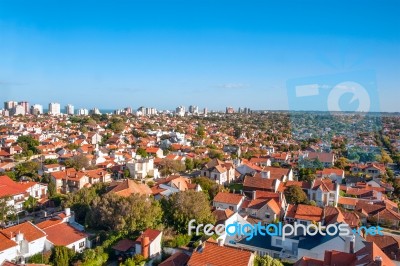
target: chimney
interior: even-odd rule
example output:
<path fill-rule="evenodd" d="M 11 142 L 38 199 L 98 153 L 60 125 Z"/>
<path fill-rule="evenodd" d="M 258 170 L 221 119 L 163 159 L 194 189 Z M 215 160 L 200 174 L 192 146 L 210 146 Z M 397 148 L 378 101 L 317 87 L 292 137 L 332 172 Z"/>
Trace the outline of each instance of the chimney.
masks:
<path fill-rule="evenodd" d="M 382 257 L 378 256 L 376 256 L 374 261 L 377 266 L 382 266 L 383 264 L 383 262 Z"/>
<path fill-rule="evenodd" d="M 181 190 L 181 182 L 178 182 L 178 189 Z"/>
<path fill-rule="evenodd" d="M 142 255 L 146 260 L 149 256 L 149 252 L 150 242 L 149 237 L 145 236 L 142 236 L 141 239 L 141 251 Z"/>
<path fill-rule="evenodd" d="M 223 246 L 223 240 L 224 239 L 220 238 L 216 241 L 218 241 L 218 246 Z"/>
<path fill-rule="evenodd" d="M 354 254 L 355 252 L 355 237 L 356 236 L 352 235 L 350 241 L 350 248 L 349 252 L 350 254 Z"/>
<path fill-rule="evenodd" d="M 252 192 L 252 200 L 255 200 L 256 198 L 256 192 L 254 189 Z"/>

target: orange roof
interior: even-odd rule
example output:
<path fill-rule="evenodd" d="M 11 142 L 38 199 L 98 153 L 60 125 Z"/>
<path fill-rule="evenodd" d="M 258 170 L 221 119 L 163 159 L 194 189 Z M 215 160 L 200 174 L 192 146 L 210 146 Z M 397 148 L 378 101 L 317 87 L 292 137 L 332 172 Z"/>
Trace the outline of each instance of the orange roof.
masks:
<path fill-rule="evenodd" d="M 4 235 L 0 233 L 0 252 L 13 247 L 17 246 L 17 243 L 11 240 L 7 237 Z"/>
<path fill-rule="evenodd" d="M 220 192 L 215 196 L 214 201 L 215 202 L 217 202 L 229 204 L 233 204 L 238 205 L 243 198 L 243 195 L 235 194 L 227 192 Z"/>
<path fill-rule="evenodd" d="M 323 215 L 323 209 L 319 207 L 307 205 L 300 204 L 298 205 L 291 205 L 291 203 L 288 207 L 287 213 L 286 217 L 292 218 L 311 221 L 317 222 L 322 220 Z"/>
<path fill-rule="evenodd" d="M 129 179 L 125 179 L 127 180 L 112 182 L 109 187 L 109 193 L 114 193 L 120 196 L 127 197 L 128 197 L 132 194 L 137 194 L 144 195 L 148 196 L 148 195 L 152 194 L 152 191 L 147 185 L 143 184 L 139 184 L 135 182 L 136 181 Z"/>
<path fill-rule="evenodd" d="M 56 225 L 63 222 L 61 221 L 63 220 L 54 218 L 52 219 L 46 220 L 35 225 L 41 229 L 43 229 Z"/>
<path fill-rule="evenodd" d="M 149 229 L 147 229 L 135 240 L 140 242 L 142 237 L 149 237 L 150 243 L 156 239 L 162 232 L 158 230 L 147 228 Z"/>
<path fill-rule="evenodd" d="M 195 251 L 192 255 L 190 259 L 187 264 L 189 266 L 202 266 L 206 265 L 221 266 L 231 265 L 240 266 L 248 266 L 252 256 L 252 253 L 249 251 L 245 251 L 229 247 L 219 246 L 209 242 L 205 243 L 202 252 Z"/>
<path fill-rule="evenodd" d="M 14 181 L 10 178 L 7 176 L 0 176 L 0 197 L 12 196 L 15 195 L 27 193 L 26 192 L 25 186 L 24 186 L 19 183 Z"/>
<path fill-rule="evenodd" d="M 24 239 L 25 239 L 30 242 L 34 241 L 40 238 L 45 237 L 45 233 L 35 225 L 28 221 L 28 222 L 23 223 L 4 229 L 0 231 L 2 234 L 10 239 L 14 237 L 15 237 L 16 234 L 21 233 L 24 235 Z"/>
<path fill-rule="evenodd" d="M 79 231 L 68 224 L 66 223 L 62 223 L 43 229 L 46 232 L 48 240 L 55 245 L 60 246 L 66 246 L 76 242 L 84 239 L 88 237 L 89 236 L 85 233 Z"/>

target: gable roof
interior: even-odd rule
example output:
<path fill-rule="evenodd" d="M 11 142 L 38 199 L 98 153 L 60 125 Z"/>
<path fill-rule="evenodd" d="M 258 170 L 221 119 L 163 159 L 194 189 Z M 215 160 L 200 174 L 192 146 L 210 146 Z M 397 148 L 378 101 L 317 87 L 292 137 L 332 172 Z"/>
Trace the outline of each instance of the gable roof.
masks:
<path fill-rule="evenodd" d="M 252 253 L 249 251 L 245 251 L 229 247 L 223 246 L 219 246 L 208 241 L 200 251 L 195 251 L 192 255 L 187 264 L 189 266 L 202 266 L 206 265 L 221 266 L 231 265 L 240 266 L 248 266 L 250 261 L 252 257 Z"/>
<path fill-rule="evenodd" d="M 322 220 L 323 216 L 323 209 L 319 207 L 301 204 L 295 205 L 289 204 L 287 212 L 286 217 L 304 220 L 317 222 Z"/>
<path fill-rule="evenodd" d="M 135 180 L 128 179 L 126 179 L 122 181 L 115 181 L 110 184 L 108 188 L 108 192 L 106 193 L 114 193 L 120 196 L 127 197 L 128 197 L 132 194 L 137 194 L 144 195 L 148 196 L 148 195 L 152 194 L 152 190 L 145 184 L 139 184 L 134 181 Z"/>
<path fill-rule="evenodd" d="M 88 236 L 86 233 L 79 231 L 68 224 L 66 223 L 61 223 L 49 227 L 42 230 L 47 233 L 47 239 L 52 243 L 55 245 L 60 246 L 66 246 L 74 243 L 83 239 L 87 238 Z"/>
<path fill-rule="evenodd" d="M 235 194 L 227 192 L 219 192 L 215 197 L 213 201 L 216 202 L 229 204 L 233 204 L 237 205 L 243 200 L 244 196 L 239 194 Z"/>
<path fill-rule="evenodd" d="M 21 233 L 22 233 L 24 237 L 27 241 L 31 242 L 46 236 L 46 235 L 43 231 L 33 224 L 28 221 L 5 229 L 0 230 L 0 233 L 7 237 L 9 239 L 13 238 L 16 234 Z"/>

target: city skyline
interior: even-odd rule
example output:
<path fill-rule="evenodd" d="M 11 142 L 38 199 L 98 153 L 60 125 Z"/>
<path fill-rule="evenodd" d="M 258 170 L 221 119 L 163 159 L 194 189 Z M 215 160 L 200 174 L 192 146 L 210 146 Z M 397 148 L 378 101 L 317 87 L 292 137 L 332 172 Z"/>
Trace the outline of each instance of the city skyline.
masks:
<path fill-rule="evenodd" d="M 231 106 L 235 107 L 248 106 L 256 110 L 290 110 L 287 82 L 293 79 L 347 73 L 355 71 L 373 70 L 376 76 L 380 110 L 392 112 L 400 111 L 397 104 L 400 93 L 398 87 L 400 33 L 397 29 L 400 23 L 397 13 L 400 3 L 385 0 L 385 4 L 363 1 L 362 9 L 357 1 L 349 3 L 342 1 L 323 3 L 316 1 L 278 3 L 226 1 L 193 1 L 189 4 L 183 1 L 119 1 L 111 5 L 105 1 L 69 2 L 54 3 L 50 1 L 26 2 L 22 5 L 15 1 L 3 1 L 0 5 L 0 30 L 2 34 L 0 45 L 0 78 L 1 100 L 28 98 L 31 103 L 46 104 L 55 100 L 63 106 L 70 103 L 77 107 L 114 109 L 125 106 L 153 106 L 159 109 L 169 109 L 195 100 L 196 105 L 214 110 Z"/>

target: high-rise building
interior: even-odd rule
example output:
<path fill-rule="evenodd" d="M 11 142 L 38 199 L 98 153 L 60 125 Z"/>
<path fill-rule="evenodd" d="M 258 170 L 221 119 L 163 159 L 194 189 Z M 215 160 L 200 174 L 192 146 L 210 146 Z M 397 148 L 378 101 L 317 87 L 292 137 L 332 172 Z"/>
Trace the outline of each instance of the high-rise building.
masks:
<path fill-rule="evenodd" d="M 198 106 L 192 105 L 190 105 L 189 108 L 189 112 L 192 114 L 198 114 L 199 111 Z"/>
<path fill-rule="evenodd" d="M 48 113 L 52 115 L 60 115 L 61 113 L 60 108 L 60 104 L 58 103 L 50 103 L 49 106 Z"/>
<path fill-rule="evenodd" d="M 25 114 L 29 114 L 30 112 L 30 106 L 28 102 L 26 101 L 22 101 L 18 103 L 20 105 L 24 107 L 25 113 Z"/>
<path fill-rule="evenodd" d="M 77 114 L 78 115 L 86 116 L 90 114 L 89 113 L 88 109 L 80 108 L 82 109 L 78 109 Z"/>
<path fill-rule="evenodd" d="M 65 106 L 65 113 L 68 115 L 74 115 L 74 106 L 70 104 L 69 104 Z"/>
<path fill-rule="evenodd" d="M 100 115 L 101 113 L 99 109 L 98 108 L 94 108 L 90 110 L 89 113 L 90 114 L 96 114 Z"/>
<path fill-rule="evenodd" d="M 31 106 L 30 111 L 31 114 L 36 115 L 43 114 L 43 106 L 39 104 L 35 104 Z"/>
<path fill-rule="evenodd" d="M 17 105 L 10 110 L 10 115 L 15 116 L 20 115 L 24 115 L 26 114 L 25 109 L 25 107 L 21 105 Z"/>
<path fill-rule="evenodd" d="M 8 101 L 4 102 L 4 109 L 9 111 L 17 105 L 18 105 L 18 103 L 14 101 Z"/>
<path fill-rule="evenodd" d="M 232 107 L 226 107 L 226 114 L 233 114 L 234 112 L 234 108 Z"/>
<path fill-rule="evenodd" d="M 176 112 L 175 112 L 177 116 L 184 116 L 185 114 L 185 108 L 184 106 L 180 106 L 176 108 Z"/>

